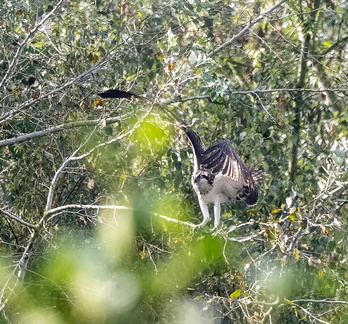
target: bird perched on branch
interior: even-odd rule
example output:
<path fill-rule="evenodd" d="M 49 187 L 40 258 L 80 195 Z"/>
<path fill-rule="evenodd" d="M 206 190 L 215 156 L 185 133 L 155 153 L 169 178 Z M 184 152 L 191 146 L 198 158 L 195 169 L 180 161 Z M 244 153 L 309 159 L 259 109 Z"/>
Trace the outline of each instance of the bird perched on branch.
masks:
<path fill-rule="evenodd" d="M 228 140 L 221 140 L 208 148 L 206 148 L 199 135 L 194 131 L 183 121 L 178 118 L 175 113 L 171 112 L 165 107 L 166 112 L 171 114 L 181 124 L 181 128 L 185 131 L 193 149 L 194 159 L 194 168 L 191 181 L 194 189 L 197 194 L 199 203 L 203 216 L 203 221 L 197 226 L 204 226 L 210 219 L 208 204 L 214 204 L 214 225 L 213 230 L 217 228 L 220 222 L 221 210 L 221 203 L 227 203 L 235 201 L 241 201 L 250 206 L 256 204 L 258 197 L 257 185 L 262 181 L 262 171 L 247 167 L 232 147 Z M 97 94 L 103 98 L 129 98 L 133 97 L 147 99 L 147 98 L 132 93 L 116 89 Z"/>
<path fill-rule="evenodd" d="M 142 97 L 134 93 L 120 90 L 118 89 L 110 89 L 102 93 L 98 93 L 97 95 L 103 98 L 126 98 L 128 99 L 132 97 L 147 99 L 144 97 Z"/>
<path fill-rule="evenodd" d="M 199 203 L 203 216 L 203 221 L 199 226 L 205 225 L 210 219 L 208 204 L 214 204 L 214 226 L 213 230 L 217 228 L 220 222 L 221 204 L 236 201 L 243 201 L 247 205 L 251 206 L 257 203 L 258 197 L 257 185 L 262 181 L 262 171 L 247 167 L 232 147 L 228 140 L 223 139 L 208 148 L 206 148 L 199 135 L 188 127 L 185 131 L 192 145 L 194 154 L 194 169 L 191 182 L 198 196 Z"/>

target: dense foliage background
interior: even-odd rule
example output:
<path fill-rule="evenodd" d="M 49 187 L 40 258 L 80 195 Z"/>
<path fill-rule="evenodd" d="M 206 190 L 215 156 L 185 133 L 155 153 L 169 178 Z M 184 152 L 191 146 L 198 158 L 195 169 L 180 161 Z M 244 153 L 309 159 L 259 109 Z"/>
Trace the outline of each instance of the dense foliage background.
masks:
<path fill-rule="evenodd" d="M 2 0 L 0 13 L 0 323 L 198 323 L 348 323 L 348 285 L 347 200 L 348 143 L 347 72 L 348 8 L 345 1 L 327 0 L 271 1 L 205 1 L 201 0 L 157 1 L 142 0 L 128 1 L 45 1 Z M 216 233 L 192 227 L 202 218 L 190 181 L 192 166 L 191 150 L 177 124 L 162 106 L 180 115 L 209 143 L 228 137 L 248 165 L 262 169 L 268 175 L 260 188 L 260 202 L 248 210 L 241 203 L 223 207 L 222 225 Z M 96 94 L 109 88 L 120 88 L 149 96 L 153 103 L 136 100 L 102 100 Z"/>

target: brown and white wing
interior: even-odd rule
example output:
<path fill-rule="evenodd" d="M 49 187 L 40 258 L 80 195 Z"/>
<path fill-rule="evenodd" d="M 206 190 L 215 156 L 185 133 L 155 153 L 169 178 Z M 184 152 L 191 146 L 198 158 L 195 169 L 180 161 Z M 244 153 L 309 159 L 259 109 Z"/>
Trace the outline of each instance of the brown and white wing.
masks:
<path fill-rule="evenodd" d="M 201 167 L 215 174 L 221 174 L 234 181 L 240 183 L 240 188 L 235 198 L 237 200 L 242 200 L 248 205 L 254 205 L 258 199 L 258 193 L 253 176 L 254 171 L 246 166 L 245 164 L 231 146 L 227 140 L 221 140 L 209 148 L 203 153 L 204 159 L 201 164 Z"/>

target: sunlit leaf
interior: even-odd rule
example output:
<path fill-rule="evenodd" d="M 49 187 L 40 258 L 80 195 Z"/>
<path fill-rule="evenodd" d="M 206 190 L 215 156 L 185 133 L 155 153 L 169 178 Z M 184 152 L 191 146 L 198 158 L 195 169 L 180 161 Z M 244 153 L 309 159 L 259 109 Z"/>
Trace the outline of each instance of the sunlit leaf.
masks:
<path fill-rule="evenodd" d="M 97 107 L 97 106 L 101 106 L 102 104 L 102 100 L 101 99 L 97 99 L 93 101 L 93 105 Z"/>
<path fill-rule="evenodd" d="M 199 75 L 200 73 L 200 69 L 196 68 L 193 68 L 192 71 L 195 75 Z"/>
<path fill-rule="evenodd" d="M 156 55 L 156 59 L 159 60 L 163 60 L 164 58 L 164 54 L 161 52 L 157 52 Z"/>
<path fill-rule="evenodd" d="M 127 82 L 128 81 L 132 80 L 138 75 L 135 74 L 131 75 L 127 77 L 126 78 Z"/>
<path fill-rule="evenodd" d="M 294 212 L 294 213 L 289 214 L 289 216 L 288 216 L 290 220 L 294 221 L 298 221 L 299 220 L 299 216 L 298 212 Z"/>
<path fill-rule="evenodd" d="M 238 289 L 236 290 L 232 293 L 230 295 L 231 298 L 236 298 L 240 297 L 241 293 L 241 289 Z"/>
<path fill-rule="evenodd" d="M 323 279 L 325 276 L 325 272 L 323 270 L 319 270 L 318 273 L 318 275 L 319 279 Z"/>
<path fill-rule="evenodd" d="M 294 248 L 293 253 L 294 258 L 298 260 L 300 256 L 299 251 L 297 248 Z"/>
<path fill-rule="evenodd" d="M 282 211 L 282 209 L 275 209 L 271 210 L 272 215 L 273 214 L 276 214 Z"/>
<path fill-rule="evenodd" d="M 97 54 L 93 54 L 92 57 L 92 62 L 94 62 L 94 63 L 98 61 L 99 61 L 99 56 Z"/>

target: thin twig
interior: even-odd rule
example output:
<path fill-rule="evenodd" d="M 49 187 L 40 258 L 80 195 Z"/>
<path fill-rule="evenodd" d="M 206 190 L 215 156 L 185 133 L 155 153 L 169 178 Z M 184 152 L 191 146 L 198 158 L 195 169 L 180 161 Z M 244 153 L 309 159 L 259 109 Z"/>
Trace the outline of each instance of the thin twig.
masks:
<path fill-rule="evenodd" d="M 255 234 L 245 237 L 236 238 L 228 237 L 228 240 L 236 242 L 240 242 L 240 243 L 242 242 L 249 241 L 265 233 L 265 231 L 263 230 Z"/>
<path fill-rule="evenodd" d="M 301 235 L 303 231 L 303 229 L 301 226 L 293 237 L 292 241 L 287 250 L 287 252 L 288 252 L 292 251 L 297 241 L 297 240 Z"/>
<path fill-rule="evenodd" d="M 307 302 L 320 303 L 324 303 L 341 304 L 348 304 L 348 302 L 346 301 L 342 301 L 326 299 L 317 300 L 309 299 L 299 299 L 295 300 L 291 300 L 290 302 L 294 303 L 297 302 Z"/>
<path fill-rule="evenodd" d="M 296 304 L 292 304 L 295 306 L 299 308 L 305 313 L 309 316 L 316 320 L 317 321 L 321 323 L 327 324 L 331 324 L 329 322 L 322 320 L 317 317 L 304 308 Z"/>

